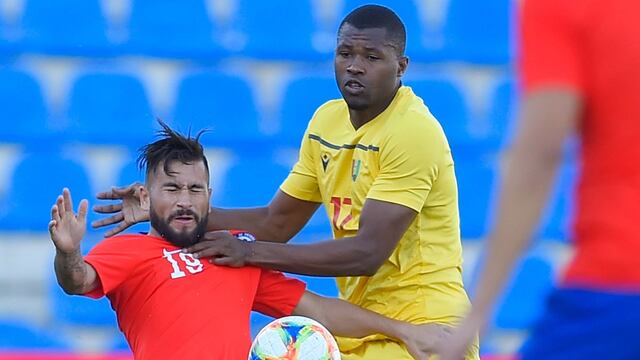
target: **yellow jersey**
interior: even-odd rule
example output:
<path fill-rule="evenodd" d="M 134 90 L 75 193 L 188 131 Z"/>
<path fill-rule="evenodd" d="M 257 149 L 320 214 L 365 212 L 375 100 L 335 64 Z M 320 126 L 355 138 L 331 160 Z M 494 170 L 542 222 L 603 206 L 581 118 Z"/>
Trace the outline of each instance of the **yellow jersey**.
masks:
<path fill-rule="evenodd" d="M 373 276 L 342 277 L 337 279 L 341 298 L 360 306 L 396 319 L 417 323 L 437 322 L 455 324 L 469 309 L 469 301 L 462 284 L 462 252 L 460 239 L 457 188 L 451 151 L 442 128 L 418 96 L 409 87 L 401 86 L 388 107 L 375 118 L 356 130 L 351 123 L 347 105 L 344 100 L 332 100 L 319 107 L 310 122 L 303 138 L 298 161 L 281 187 L 282 191 L 298 199 L 323 203 L 331 221 L 334 239 L 355 236 L 358 230 L 360 214 L 366 199 L 374 199 L 406 206 L 416 211 L 417 215 L 389 257 Z M 412 359 L 404 348 L 379 335 L 358 339 L 338 338 L 344 358 L 393 359 Z"/>

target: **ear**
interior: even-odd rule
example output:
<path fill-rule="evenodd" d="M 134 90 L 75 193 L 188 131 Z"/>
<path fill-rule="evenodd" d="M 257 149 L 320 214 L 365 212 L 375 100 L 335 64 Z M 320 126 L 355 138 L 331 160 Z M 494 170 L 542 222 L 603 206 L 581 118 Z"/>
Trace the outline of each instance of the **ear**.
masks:
<path fill-rule="evenodd" d="M 212 190 L 211 188 L 208 188 L 208 200 L 209 204 L 211 204 Z"/>
<path fill-rule="evenodd" d="M 403 76 L 406 71 L 408 67 L 409 62 L 409 58 L 405 56 L 401 56 L 398 60 L 398 68 L 397 77 L 399 78 Z"/>
<path fill-rule="evenodd" d="M 143 186 L 140 186 L 138 190 L 139 190 L 140 198 L 140 207 L 145 211 L 149 211 L 150 207 L 149 193 L 147 189 Z"/>

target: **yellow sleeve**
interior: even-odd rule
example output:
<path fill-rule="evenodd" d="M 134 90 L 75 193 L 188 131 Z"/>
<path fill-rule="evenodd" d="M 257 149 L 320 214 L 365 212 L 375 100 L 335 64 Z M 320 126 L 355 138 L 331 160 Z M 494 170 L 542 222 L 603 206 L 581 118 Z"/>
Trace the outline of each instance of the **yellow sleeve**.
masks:
<path fill-rule="evenodd" d="M 411 122 L 415 127 L 404 126 L 390 134 L 385 145 L 381 147 L 380 162 L 380 171 L 368 193 L 367 198 L 384 201 L 406 206 L 417 212 L 421 211 L 443 164 L 449 151 L 447 141 L 440 125 L 434 119 L 422 119 L 416 122 Z"/>
<path fill-rule="evenodd" d="M 319 190 L 314 161 L 310 140 L 308 135 L 309 131 L 308 128 L 304 135 L 301 146 L 298 160 L 289 174 L 279 189 L 291 196 L 301 200 L 316 202 L 322 202 L 321 194 Z"/>

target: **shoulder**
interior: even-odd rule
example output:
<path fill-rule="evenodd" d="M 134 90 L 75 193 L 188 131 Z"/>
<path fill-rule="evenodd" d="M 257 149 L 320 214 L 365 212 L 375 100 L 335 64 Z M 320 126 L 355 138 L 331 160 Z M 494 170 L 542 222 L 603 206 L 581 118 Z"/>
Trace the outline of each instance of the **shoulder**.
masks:
<path fill-rule="evenodd" d="M 138 251 L 151 246 L 157 246 L 164 242 L 164 240 L 143 234 L 125 234 L 121 235 L 117 235 L 112 237 L 106 238 L 101 241 L 92 249 L 91 253 L 110 251 L 108 252 L 119 251 L 127 252 L 134 251 Z"/>
<path fill-rule="evenodd" d="M 326 102 L 317 108 L 313 116 L 309 126 L 310 129 L 322 127 L 326 126 L 328 120 L 334 119 L 341 114 L 347 114 L 347 107 L 345 101 L 342 99 L 334 99 Z"/>

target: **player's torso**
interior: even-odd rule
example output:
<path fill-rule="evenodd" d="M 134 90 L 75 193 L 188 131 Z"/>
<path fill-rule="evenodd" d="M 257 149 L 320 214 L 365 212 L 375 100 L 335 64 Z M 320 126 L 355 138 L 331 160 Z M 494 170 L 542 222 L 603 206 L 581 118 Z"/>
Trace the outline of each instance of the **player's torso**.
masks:
<path fill-rule="evenodd" d="M 145 359 L 160 358 L 240 358 L 247 355 L 250 340 L 249 329 L 249 317 L 260 274 L 257 268 L 232 269 L 211 265 L 205 260 L 196 259 L 172 245 L 159 243 L 147 249 L 140 256 L 142 260 L 129 279 L 108 295 L 118 315 L 119 325 L 129 340 L 137 358 Z M 206 346 L 213 341 L 217 346 Z"/>
<path fill-rule="evenodd" d="M 468 300 L 462 286 L 460 269 L 461 255 L 459 240 L 455 176 L 451 165 L 448 173 L 435 185 L 430 195 L 436 202 L 447 201 L 447 206 L 426 206 L 417 216 L 392 253 L 375 275 L 368 277 L 345 277 L 337 279 L 342 296 L 355 303 L 394 317 L 400 316 L 399 303 L 405 308 L 403 315 L 406 320 L 422 321 L 458 313 L 467 306 Z M 317 115 L 308 133 L 311 145 L 311 152 L 322 200 L 330 220 L 335 239 L 357 234 L 361 211 L 370 189 L 383 169 L 382 158 L 388 149 L 389 137 L 394 136 L 392 126 L 411 126 L 401 118 L 403 107 L 411 106 L 415 96 L 405 87 L 406 101 L 397 103 L 394 115 L 377 118 L 356 130 L 350 123 L 346 104 L 336 103 Z M 445 296 L 438 296 L 443 302 L 434 304 L 428 312 L 423 300 L 444 292 Z M 418 287 L 424 296 L 416 297 Z M 450 230 L 441 231 L 445 227 Z"/>

